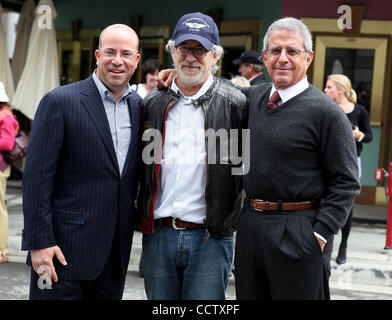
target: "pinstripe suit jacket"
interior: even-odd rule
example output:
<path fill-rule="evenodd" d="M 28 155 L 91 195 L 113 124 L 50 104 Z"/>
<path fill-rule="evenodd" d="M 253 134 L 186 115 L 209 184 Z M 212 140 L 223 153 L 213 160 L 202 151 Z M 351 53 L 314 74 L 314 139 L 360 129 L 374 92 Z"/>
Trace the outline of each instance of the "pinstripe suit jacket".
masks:
<path fill-rule="evenodd" d="M 139 163 L 139 125 L 140 97 L 133 92 L 128 99 L 132 130 L 131 142 L 123 171 L 121 177 L 104 106 L 96 86 L 91 76 L 85 80 L 57 88 L 43 97 L 37 110 L 33 124 L 28 147 L 23 182 L 23 199 L 24 229 L 22 235 L 22 250 L 38 249 L 58 245 L 66 258 L 68 265 L 64 267 L 54 258 L 55 267 L 59 278 L 66 280 L 90 280 L 96 278 L 101 272 L 110 252 L 117 221 L 119 219 L 121 263 L 123 272 L 126 272 L 131 250 L 133 229 L 136 219 L 134 203 L 137 192 L 137 174 Z M 26 263 L 32 264 L 29 254 Z"/>

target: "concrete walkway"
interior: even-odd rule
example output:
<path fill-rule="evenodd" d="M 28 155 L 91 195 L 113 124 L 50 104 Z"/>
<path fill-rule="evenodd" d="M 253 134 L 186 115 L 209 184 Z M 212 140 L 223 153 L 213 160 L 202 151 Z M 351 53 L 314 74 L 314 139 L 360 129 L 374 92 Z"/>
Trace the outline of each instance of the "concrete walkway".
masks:
<path fill-rule="evenodd" d="M 354 221 L 348 242 L 347 263 L 342 265 L 337 265 L 335 261 L 341 237 L 340 233 L 334 238 L 334 247 L 331 264 L 332 272 L 330 282 L 331 288 L 354 290 L 366 290 L 369 292 L 376 292 L 388 295 L 392 295 L 392 250 L 384 250 L 386 238 L 387 216 L 387 208 L 361 205 L 355 205 L 354 210 Z M 21 242 L 21 231 L 23 227 L 22 202 L 20 182 L 9 181 L 6 197 L 7 205 L 9 212 L 10 261 L 24 263 L 26 258 L 26 252 L 20 250 Z M 141 242 L 142 236 L 140 232 L 135 231 L 131 257 L 128 270 L 132 272 L 137 272 L 142 248 Z M 232 276 L 230 281 L 234 281 Z"/>

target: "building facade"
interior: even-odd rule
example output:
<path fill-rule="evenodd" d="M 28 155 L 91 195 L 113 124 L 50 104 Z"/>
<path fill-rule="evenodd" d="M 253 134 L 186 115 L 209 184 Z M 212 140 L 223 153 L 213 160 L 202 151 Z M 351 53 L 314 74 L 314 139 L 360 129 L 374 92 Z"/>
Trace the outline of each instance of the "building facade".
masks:
<path fill-rule="evenodd" d="M 345 1 L 299 0 L 258 1 L 206 0 L 193 1 L 173 0 L 169 2 L 150 0 L 145 2 L 124 0 L 103 1 L 99 0 L 72 1 L 68 0 L 53 0 L 57 15 L 55 26 L 57 33 L 60 79 L 61 85 L 87 77 L 95 68 L 94 51 L 97 47 L 99 34 L 104 27 L 113 23 L 124 23 L 132 26 L 140 35 L 140 51 L 143 60 L 150 58 L 158 58 L 165 67 L 171 67 L 171 62 L 164 48 L 179 17 L 186 13 L 198 11 L 211 15 L 219 25 L 221 45 L 226 49 L 220 70 L 222 76 L 229 77 L 237 72 L 231 62 L 245 50 L 253 49 L 261 51 L 263 37 L 269 25 L 280 17 L 291 16 L 301 19 L 306 23 L 313 35 L 315 58 L 308 72 L 308 80 L 322 91 L 326 78 L 330 73 L 344 73 L 352 80 L 354 89 L 360 88 L 363 92 L 362 99 L 369 111 L 374 138 L 371 143 L 365 145 L 361 156 L 362 164 L 362 191 L 356 202 L 364 204 L 386 206 L 385 190 L 383 184 L 374 179 L 375 168 L 387 168 L 392 159 L 392 103 L 391 99 L 392 51 L 390 43 L 392 34 L 392 2 L 387 0 L 349 0 Z M 132 81 L 137 82 L 139 74 L 137 72 Z"/>

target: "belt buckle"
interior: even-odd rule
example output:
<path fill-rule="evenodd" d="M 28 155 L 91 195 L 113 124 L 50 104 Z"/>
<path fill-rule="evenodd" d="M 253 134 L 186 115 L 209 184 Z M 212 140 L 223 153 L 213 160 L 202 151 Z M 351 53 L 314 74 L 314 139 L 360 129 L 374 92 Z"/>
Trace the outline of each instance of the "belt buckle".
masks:
<path fill-rule="evenodd" d="M 254 199 L 254 204 L 253 209 L 256 211 L 262 212 L 266 210 L 264 210 L 256 208 L 257 202 L 265 202 L 264 200 L 258 199 Z"/>
<path fill-rule="evenodd" d="M 175 222 L 176 218 L 172 218 L 172 225 L 173 229 L 178 230 L 184 230 L 187 228 L 181 228 L 177 227 Z"/>

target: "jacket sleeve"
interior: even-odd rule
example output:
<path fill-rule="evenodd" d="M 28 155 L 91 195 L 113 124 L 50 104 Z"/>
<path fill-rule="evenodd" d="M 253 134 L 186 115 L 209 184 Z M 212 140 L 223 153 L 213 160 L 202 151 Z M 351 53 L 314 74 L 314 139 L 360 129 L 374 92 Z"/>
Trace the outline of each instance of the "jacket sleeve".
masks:
<path fill-rule="evenodd" d="M 27 151 L 25 167 L 23 178 L 23 201 L 24 229 L 22 233 L 22 250 L 38 249 L 45 248 L 56 245 L 52 224 L 51 199 L 53 191 L 57 167 L 62 147 L 63 141 L 64 122 L 59 103 L 55 93 L 52 91 L 42 98 L 35 115 Z"/>
<path fill-rule="evenodd" d="M 13 148 L 15 140 L 15 124 L 16 120 L 10 116 L 7 116 L 0 120 L 0 150 L 3 151 L 11 151 Z"/>
<path fill-rule="evenodd" d="M 359 126 L 358 126 L 360 131 L 364 133 L 365 136 L 364 137 L 362 141 L 362 142 L 367 143 L 371 142 L 373 138 L 373 136 L 370 123 L 369 115 L 367 111 L 364 107 L 361 106 L 360 111 Z"/>
<path fill-rule="evenodd" d="M 323 125 L 320 132 L 320 157 L 324 175 L 324 181 L 326 188 L 324 199 L 317 216 L 316 222 L 313 227 L 314 231 L 318 233 L 327 239 L 332 233 L 337 234 L 340 228 L 344 226 L 350 211 L 353 205 L 355 197 L 359 195 L 361 189 L 358 174 L 357 159 L 355 141 L 353 137 L 350 122 L 343 112 L 336 112 L 332 115 L 325 115 L 326 120 Z M 326 110 L 330 109 L 326 105 Z"/>

